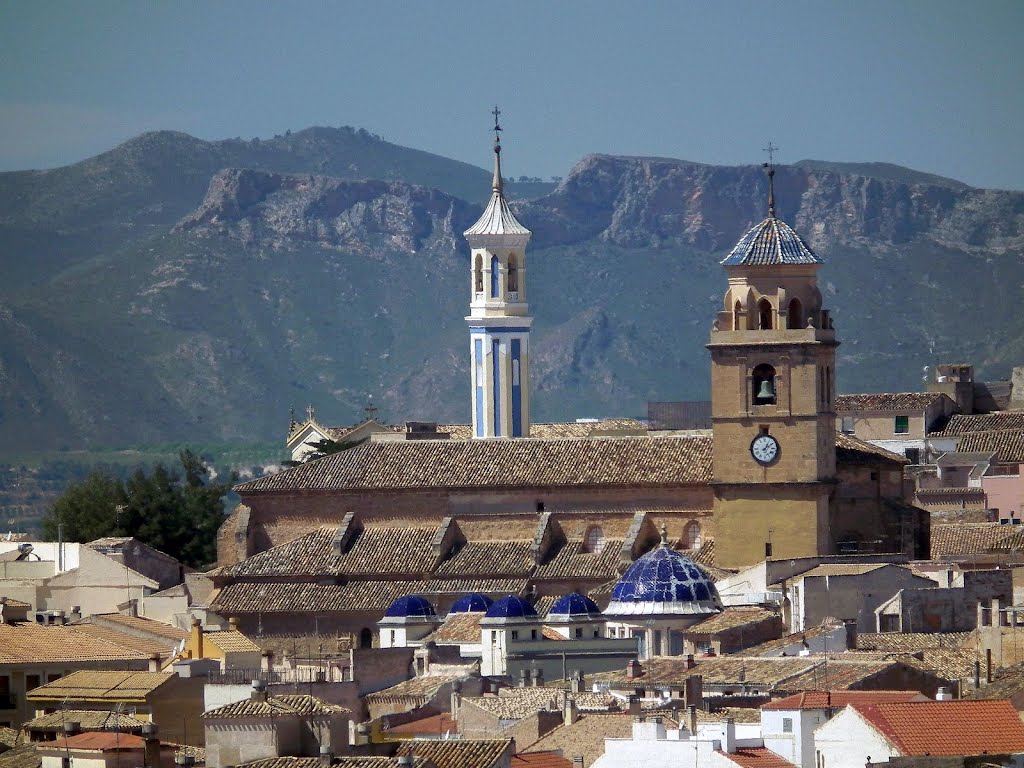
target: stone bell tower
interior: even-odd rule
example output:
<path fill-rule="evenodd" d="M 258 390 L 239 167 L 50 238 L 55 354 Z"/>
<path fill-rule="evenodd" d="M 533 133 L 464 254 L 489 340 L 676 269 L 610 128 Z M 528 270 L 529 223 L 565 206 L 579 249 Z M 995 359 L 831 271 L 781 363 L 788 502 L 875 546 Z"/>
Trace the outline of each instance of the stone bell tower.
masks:
<path fill-rule="evenodd" d="M 528 437 L 530 433 L 529 402 L 529 334 L 532 321 L 526 301 L 526 246 L 532 233 L 518 222 L 504 198 L 501 169 L 500 110 L 495 106 L 494 172 L 491 197 L 480 219 L 464 233 L 471 248 L 470 315 L 466 317 L 470 332 L 472 411 L 472 433 L 475 438 Z"/>
<path fill-rule="evenodd" d="M 836 337 L 828 311 L 823 308 L 816 277 L 821 261 L 788 224 L 776 218 L 773 187 L 774 167 L 769 165 L 768 217 L 748 231 L 722 262 L 728 277 L 728 288 L 710 336 L 712 405 L 714 514 L 716 531 L 716 565 L 728 568 L 747 566 L 766 559 L 792 558 L 832 553 L 834 546 L 829 528 L 829 504 L 836 481 L 836 458 L 834 405 Z"/>

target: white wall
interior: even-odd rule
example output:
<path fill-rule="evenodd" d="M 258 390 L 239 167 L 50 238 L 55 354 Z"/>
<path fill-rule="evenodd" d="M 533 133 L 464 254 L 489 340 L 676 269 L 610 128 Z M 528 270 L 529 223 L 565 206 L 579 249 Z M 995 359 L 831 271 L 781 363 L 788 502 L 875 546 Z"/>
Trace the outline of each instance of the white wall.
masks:
<path fill-rule="evenodd" d="M 832 719 L 819 727 L 815 733 L 815 751 L 820 755 L 818 768 L 864 768 L 870 756 L 871 763 L 887 762 L 890 757 L 898 756 L 899 752 L 889 744 L 851 708 L 847 707 Z"/>
<path fill-rule="evenodd" d="M 827 720 L 824 709 L 807 709 L 805 710 L 763 710 L 761 715 L 764 746 L 802 768 L 814 768 L 815 757 L 814 736 L 815 729 Z M 784 721 L 787 717 L 792 723 L 792 731 L 788 733 L 784 732 Z"/>

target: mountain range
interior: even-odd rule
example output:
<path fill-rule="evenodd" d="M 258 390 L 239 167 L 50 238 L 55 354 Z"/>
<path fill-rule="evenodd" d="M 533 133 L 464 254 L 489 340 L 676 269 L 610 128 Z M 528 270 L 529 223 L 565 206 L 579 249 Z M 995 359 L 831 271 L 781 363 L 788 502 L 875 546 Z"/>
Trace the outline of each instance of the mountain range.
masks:
<path fill-rule="evenodd" d="M 312 402 L 322 423 L 352 423 L 372 396 L 383 419 L 468 422 L 468 247 L 461 233 L 479 214 L 490 189 L 490 174 L 481 168 L 387 142 L 359 128 L 313 128 L 264 140 L 203 141 L 177 132 L 147 133 L 90 160 L 54 170 L 0 173 L 0 248 L 5 278 L 0 289 L 0 451 L 113 447 L 192 440 L 246 442 L 283 439 L 292 405 L 300 412 Z M 706 399 L 708 395 L 707 333 L 726 286 L 719 262 L 746 230 L 766 215 L 767 179 L 759 166 L 723 167 L 665 158 L 588 155 L 558 183 L 508 184 L 516 215 L 534 232 L 527 256 L 529 299 L 533 316 L 533 411 L 536 420 L 645 414 L 647 400 Z M 807 161 L 778 167 L 775 179 L 777 210 L 826 261 L 819 277 L 839 335 L 838 383 L 841 392 L 917 390 L 923 365 L 972 361 L 983 378 L 1003 378 L 1024 359 L 1024 193 L 973 188 L 953 180 L 886 164 Z"/>

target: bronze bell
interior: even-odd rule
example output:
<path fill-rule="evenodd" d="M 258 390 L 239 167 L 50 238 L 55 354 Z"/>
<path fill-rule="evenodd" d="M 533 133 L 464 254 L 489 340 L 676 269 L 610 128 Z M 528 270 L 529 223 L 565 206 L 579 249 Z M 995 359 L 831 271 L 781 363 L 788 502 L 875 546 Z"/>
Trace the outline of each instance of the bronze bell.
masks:
<path fill-rule="evenodd" d="M 774 403 L 776 398 L 773 382 L 769 379 L 762 380 L 756 396 L 756 402 L 761 403 Z"/>

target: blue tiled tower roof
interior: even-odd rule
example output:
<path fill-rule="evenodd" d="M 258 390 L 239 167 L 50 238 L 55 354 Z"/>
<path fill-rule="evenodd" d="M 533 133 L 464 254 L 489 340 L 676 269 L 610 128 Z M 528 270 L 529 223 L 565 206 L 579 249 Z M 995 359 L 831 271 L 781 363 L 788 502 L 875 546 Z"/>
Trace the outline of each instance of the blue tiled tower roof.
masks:
<path fill-rule="evenodd" d="M 469 593 L 457 599 L 451 606 L 449 613 L 485 612 L 490 608 L 493 603 L 491 599 L 483 595 L 476 593 Z"/>
<path fill-rule="evenodd" d="M 770 216 L 749 230 L 721 263 L 725 267 L 736 266 L 805 265 L 820 264 L 821 260 L 789 225 L 773 216 Z"/>
<path fill-rule="evenodd" d="M 548 617 L 589 616 L 600 616 L 600 610 L 596 603 L 588 597 L 577 592 L 573 592 L 557 599 L 552 606 L 548 613 Z"/>
<path fill-rule="evenodd" d="M 520 618 L 529 618 L 537 616 L 536 610 L 528 601 L 513 594 L 495 601 L 486 611 L 485 618 L 511 619 Z"/>
<path fill-rule="evenodd" d="M 640 615 L 681 614 L 702 615 L 721 612 L 722 605 L 715 586 L 708 576 L 702 572 L 691 559 L 664 544 L 639 558 L 629 567 L 613 588 L 610 602 L 605 615 Z"/>
<path fill-rule="evenodd" d="M 396 599 L 386 610 L 384 616 L 388 618 L 431 618 L 436 616 L 435 610 L 429 601 L 418 595 L 409 595 Z"/>

